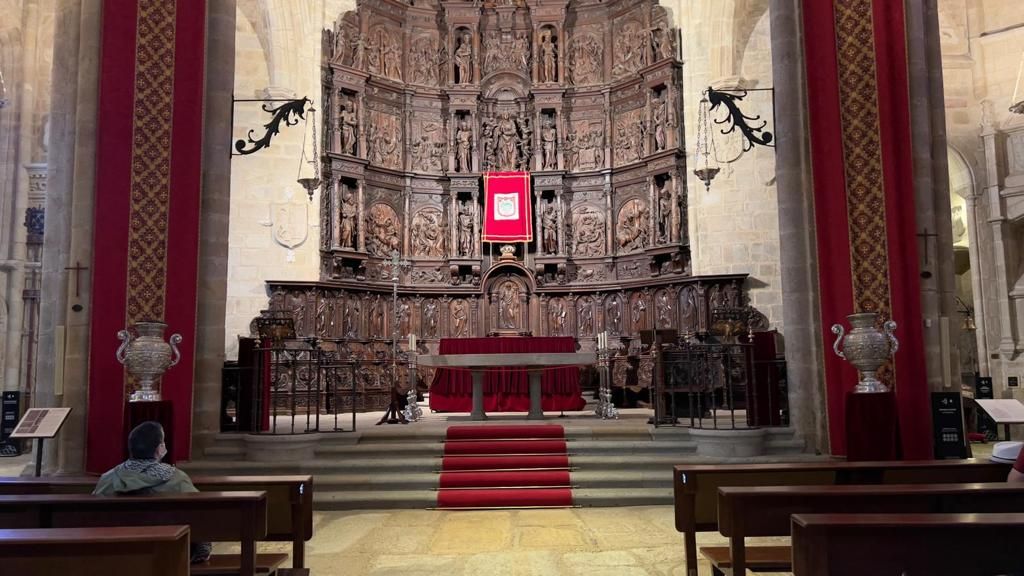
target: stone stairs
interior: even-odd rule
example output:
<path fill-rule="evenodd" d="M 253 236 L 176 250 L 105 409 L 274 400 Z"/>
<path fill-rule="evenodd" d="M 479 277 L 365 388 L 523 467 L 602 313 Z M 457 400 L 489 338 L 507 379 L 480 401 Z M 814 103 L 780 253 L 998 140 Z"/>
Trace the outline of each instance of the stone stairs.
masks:
<path fill-rule="evenodd" d="M 321 433 L 315 439 L 314 457 L 303 461 L 249 461 L 246 435 L 220 434 L 205 451 L 201 459 L 183 464 L 182 468 L 192 475 L 267 474 L 314 474 L 314 507 L 323 510 L 413 508 L 430 508 L 436 504 L 436 492 L 445 428 L 436 426 L 392 426 L 347 433 Z M 728 462 L 731 460 L 697 455 L 697 444 L 686 428 L 654 428 L 647 426 L 588 426 L 575 423 L 565 425 L 576 504 L 583 506 L 632 506 L 672 504 L 671 468 L 674 464 Z M 765 456 L 741 459 L 745 462 L 797 461 L 815 458 L 805 453 L 805 443 L 791 428 L 767 430 Z"/>

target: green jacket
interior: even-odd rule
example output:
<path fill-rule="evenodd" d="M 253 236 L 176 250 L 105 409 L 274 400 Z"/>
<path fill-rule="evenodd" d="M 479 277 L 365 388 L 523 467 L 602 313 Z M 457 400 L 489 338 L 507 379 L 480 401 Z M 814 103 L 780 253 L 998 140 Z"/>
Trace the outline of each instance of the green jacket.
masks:
<path fill-rule="evenodd" d="M 172 466 L 153 460 L 128 460 L 102 475 L 94 490 L 93 495 L 107 496 L 118 495 L 143 495 L 163 493 L 175 493 L 198 492 L 186 473 Z"/>

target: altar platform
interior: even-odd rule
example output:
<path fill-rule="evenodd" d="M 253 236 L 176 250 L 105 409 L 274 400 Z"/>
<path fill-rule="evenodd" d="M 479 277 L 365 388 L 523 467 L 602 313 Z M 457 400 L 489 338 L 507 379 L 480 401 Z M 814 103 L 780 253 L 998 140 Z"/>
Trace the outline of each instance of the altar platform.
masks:
<path fill-rule="evenodd" d="M 207 448 L 181 467 L 194 474 L 314 474 L 316 486 L 314 506 L 321 510 L 428 508 L 436 506 L 439 465 L 448 428 L 458 425 L 498 426 L 541 422 L 527 420 L 525 413 L 492 413 L 486 422 L 472 422 L 468 413 L 432 413 L 424 407 L 423 419 L 414 423 L 375 426 L 384 412 L 357 414 L 355 432 L 331 432 L 333 421 L 321 420 L 321 432 L 277 436 L 223 433 L 211 438 Z M 618 506 L 663 505 L 672 503 L 671 466 L 681 463 L 804 461 L 821 457 L 806 454 L 806 441 L 791 428 L 760 428 L 763 455 L 752 457 L 711 457 L 698 453 L 708 440 L 687 427 L 654 427 L 647 423 L 653 411 L 644 408 L 622 409 L 618 420 L 602 420 L 593 415 L 594 401 L 589 401 L 585 410 L 546 414 L 543 424 L 559 424 L 565 429 L 575 504 L 582 506 Z M 721 430 L 731 425 L 731 416 L 720 412 L 715 420 L 705 419 L 702 424 L 713 432 L 716 422 Z M 736 413 L 737 427 L 746 420 L 741 413 Z M 726 434 L 742 434 L 750 430 L 739 428 Z"/>

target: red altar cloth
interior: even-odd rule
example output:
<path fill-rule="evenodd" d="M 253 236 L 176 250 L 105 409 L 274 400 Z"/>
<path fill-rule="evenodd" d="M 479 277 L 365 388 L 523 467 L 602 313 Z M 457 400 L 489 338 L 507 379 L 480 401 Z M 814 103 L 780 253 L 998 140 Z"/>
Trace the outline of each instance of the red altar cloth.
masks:
<path fill-rule="evenodd" d="M 575 339 L 571 337 L 503 337 L 489 338 L 441 339 L 438 354 L 483 354 L 512 353 L 519 354 L 542 353 L 572 353 L 576 351 Z M 525 412 L 529 410 L 528 376 L 526 371 L 507 368 L 487 370 L 484 383 L 484 409 L 488 412 Z M 470 412 L 472 407 L 472 378 L 469 369 L 438 368 L 430 388 L 430 409 L 442 412 Z M 542 382 L 542 408 L 546 411 L 568 411 L 581 410 L 586 402 L 580 393 L 578 367 L 558 367 L 544 370 Z"/>

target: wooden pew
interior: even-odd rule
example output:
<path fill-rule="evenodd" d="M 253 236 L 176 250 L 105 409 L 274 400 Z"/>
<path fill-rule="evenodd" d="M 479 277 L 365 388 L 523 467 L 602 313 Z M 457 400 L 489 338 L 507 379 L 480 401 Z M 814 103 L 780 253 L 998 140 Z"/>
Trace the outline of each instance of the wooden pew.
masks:
<path fill-rule="evenodd" d="M 903 514 L 799 515 L 792 516 L 793 576 L 859 576 L 865 574 L 901 574 L 937 576 L 988 576 L 994 574 L 1016 573 L 1024 563 L 1020 554 L 1020 543 L 1024 538 L 1024 514 Z"/>
<path fill-rule="evenodd" d="M 211 559 L 211 563 L 192 566 L 192 575 L 236 573 L 246 576 L 255 576 L 257 563 L 256 542 L 267 535 L 267 517 L 266 494 L 262 492 L 201 492 L 185 494 L 141 496 L 98 497 L 78 494 L 37 494 L 0 496 L 0 525 L 12 528 L 60 528 L 126 526 L 189 525 L 193 542 L 241 542 L 241 553 L 235 566 L 228 566 L 219 559 Z M 268 563 L 268 572 L 274 572 L 288 555 L 262 555 Z"/>
<path fill-rule="evenodd" d="M 201 491 L 262 491 L 267 493 L 267 517 L 268 533 L 264 540 L 292 542 L 292 567 L 298 569 L 305 568 L 305 543 L 311 539 L 313 534 L 313 477 L 308 475 L 288 476 L 192 476 L 193 484 Z M 0 495 L 33 494 L 86 494 L 91 492 L 98 479 L 94 477 L 77 476 L 73 477 L 0 477 Z"/>
<path fill-rule="evenodd" d="M 189 576 L 189 526 L 147 526 L 139 527 L 0 530 L 0 566 L 5 574 L 24 576 L 52 576 L 56 574 L 83 576 L 107 576 L 111 574 L 122 574 L 136 576 Z"/>
<path fill-rule="evenodd" d="M 999 483 L 877 485 L 726 487 L 719 488 L 719 532 L 729 538 L 730 565 L 715 567 L 719 574 L 727 567 L 735 574 L 744 574 L 747 568 L 745 538 L 761 536 L 789 536 L 791 514 L 847 514 L 866 513 L 889 514 L 922 513 L 1024 513 L 1024 484 L 1010 484 Z"/>
<path fill-rule="evenodd" d="M 1004 482 L 1011 465 L 971 459 L 966 460 L 851 462 L 833 460 L 817 462 L 726 465 L 675 465 L 673 471 L 675 518 L 676 529 L 684 534 L 687 576 L 697 576 L 697 553 L 696 532 L 718 530 L 717 509 L 718 488 L 722 486 L 759 486 L 782 485 L 938 483 L 977 482 Z M 771 569 L 790 562 L 789 547 L 782 547 L 773 552 L 767 549 L 759 550 L 750 564 L 758 569 Z M 702 548 L 706 555 L 728 559 L 728 549 L 724 547 Z"/>

